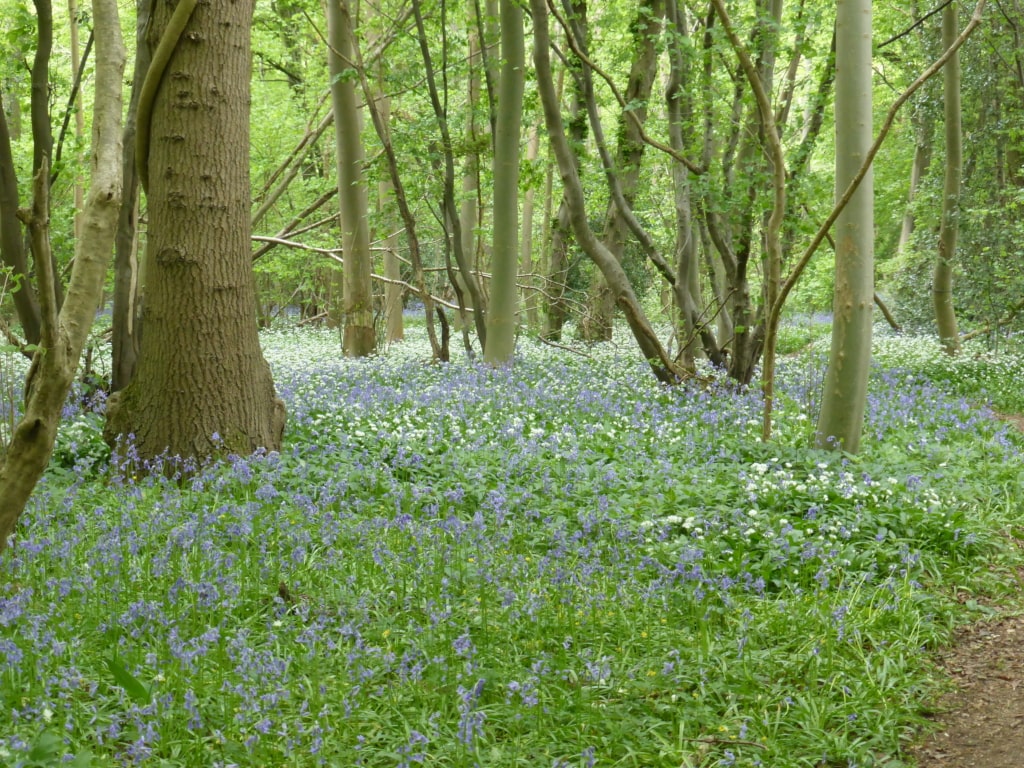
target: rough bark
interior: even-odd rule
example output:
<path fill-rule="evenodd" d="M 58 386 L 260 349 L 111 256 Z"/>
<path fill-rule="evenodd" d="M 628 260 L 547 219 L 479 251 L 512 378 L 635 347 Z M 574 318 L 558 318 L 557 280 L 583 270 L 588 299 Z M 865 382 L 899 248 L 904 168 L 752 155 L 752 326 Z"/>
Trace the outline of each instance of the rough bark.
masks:
<path fill-rule="evenodd" d="M 501 0 L 501 67 L 499 80 L 493 173 L 494 200 L 490 298 L 487 316 L 487 343 L 484 356 L 486 363 L 497 364 L 510 362 L 514 351 L 519 292 L 517 282 L 519 247 L 519 151 L 524 86 L 525 52 L 522 9 L 515 0 Z"/>
<path fill-rule="evenodd" d="M 0 552 L 5 546 L 51 456 L 63 404 L 77 371 L 78 362 L 102 294 L 107 265 L 114 238 L 121 193 L 121 92 L 125 53 L 121 39 L 116 0 L 93 0 L 93 24 L 97 51 L 92 146 L 91 186 L 82 211 L 82 238 L 76 242 L 76 256 L 66 300 L 57 315 L 56 298 L 56 276 L 49 267 L 47 194 L 49 170 L 45 157 L 36 176 L 33 209 L 29 218 L 30 231 L 40 254 L 40 289 L 45 291 L 41 347 L 36 353 L 25 387 L 25 412 L 15 429 L 10 445 L 0 464 Z"/>
<path fill-rule="evenodd" d="M 859 446 L 865 409 L 871 349 L 873 302 L 873 181 L 870 169 L 836 222 L 836 253 L 834 311 L 831 353 L 824 383 L 822 409 L 818 421 L 815 440 L 818 447 L 856 453 Z M 840 198 L 853 178 L 858 174 L 872 144 L 872 95 L 871 0 L 839 0 L 837 8 L 836 122 L 836 199 Z"/>
<path fill-rule="evenodd" d="M 284 426 L 284 405 L 275 395 L 270 370 L 261 353 L 257 331 L 255 287 L 250 258 L 249 108 L 251 3 L 244 2 L 198 4 L 168 62 L 154 99 L 151 123 L 139 123 L 139 131 L 152 132 L 147 156 L 149 225 L 146 258 L 146 300 L 143 312 L 145 328 L 136 375 L 128 387 L 110 397 L 105 435 L 109 441 L 129 436 L 142 460 L 167 455 L 199 459 L 227 452 L 246 454 L 258 448 L 278 449 Z M 159 39 L 172 16 L 172 3 L 160 0 L 155 7 L 151 41 Z"/>

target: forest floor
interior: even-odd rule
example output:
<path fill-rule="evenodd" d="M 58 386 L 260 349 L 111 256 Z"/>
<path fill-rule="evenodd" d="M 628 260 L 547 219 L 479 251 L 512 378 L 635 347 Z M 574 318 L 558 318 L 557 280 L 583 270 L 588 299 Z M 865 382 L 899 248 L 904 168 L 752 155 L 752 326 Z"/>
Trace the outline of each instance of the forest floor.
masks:
<path fill-rule="evenodd" d="M 955 689 L 940 700 L 934 719 L 938 728 L 908 750 L 922 768 L 1016 768 L 1024 762 L 1024 612 L 1010 608 L 1001 610 L 998 616 L 962 628 L 951 646 L 940 654 L 938 663 L 953 680 Z M 1000 416 L 1024 432 L 1024 415 Z M 1018 575 L 1024 588 L 1024 573 Z"/>

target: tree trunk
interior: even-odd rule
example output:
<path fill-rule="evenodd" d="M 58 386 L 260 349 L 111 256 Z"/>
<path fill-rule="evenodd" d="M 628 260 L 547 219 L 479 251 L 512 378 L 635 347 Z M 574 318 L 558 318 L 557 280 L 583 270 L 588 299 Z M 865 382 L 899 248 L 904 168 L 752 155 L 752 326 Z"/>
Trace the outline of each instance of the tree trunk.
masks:
<path fill-rule="evenodd" d="M 53 17 L 51 0 L 34 0 L 37 19 L 37 41 L 31 73 L 31 119 L 33 139 L 33 174 L 37 174 L 44 161 L 51 161 L 53 139 L 49 108 L 50 93 L 49 72 L 49 64 L 53 40 Z"/>
<path fill-rule="evenodd" d="M 699 345 L 696 311 L 699 292 L 693 288 L 699 285 L 697 251 L 692 215 L 689 170 L 681 163 L 673 161 L 671 166 L 675 213 L 675 253 L 677 284 L 672 291 L 673 303 L 677 311 L 669 314 L 673 325 L 677 327 L 682 365 L 693 370 Z M 678 9 L 676 0 L 667 0 L 666 7 L 667 29 L 670 70 L 665 92 L 670 144 L 679 153 L 685 152 L 685 136 L 693 110 L 689 94 L 689 69 L 682 47 L 682 40 L 689 42 L 685 14 Z"/>
<path fill-rule="evenodd" d="M 29 224 L 37 251 L 43 258 L 39 266 L 40 287 L 44 307 L 41 348 L 37 351 L 25 385 L 26 409 L 14 432 L 10 446 L 0 463 L 0 552 L 4 549 L 34 488 L 50 460 L 64 401 L 76 374 L 80 356 L 102 295 L 106 269 L 113 244 L 121 192 L 121 94 L 125 55 L 121 37 L 116 0 L 92 0 L 93 19 L 96 48 L 96 66 L 90 190 L 82 214 L 82 238 L 76 242 L 75 262 L 66 300 L 58 316 L 56 310 L 56 275 L 51 271 L 47 232 L 49 168 L 45 158 L 36 176 L 33 208 Z"/>
<path fill-rule="evenodd" d="M 68 0 L 68 12 L 70 32 L 70 42 L 71 72 L 73 80 L 79 77 L 79 71 L 82 64 L 79 37 L 78 8 L 76 0 Z M 84 142 L 85 128 L 85 119 L 81 87 L 75 97 L 75 134 L 76 142 L 80 145 Z M 80 180 L 76 179 L 73 190 L 75 218 L 74 223 L 74 235 L 77 240 L 81 235 L 81 220 L 80 213 L 84 205 L 84 192 Z"/>
<path fill-rule="evenodd" d="M 545 0 L 530 0 L 534 23 L 534 58 L 538 89 L 544 112 L 546 128 L 559 168 L 571 224 L 575 235 L 582 248 L 601 271 L 618 305 L 622 310 L 643 356 L 660 382 L 670 384 L 678 383 L 683 377 L 667 354 L 647 318 L 619 261 L 595 236 L 588 223 L 582 186 L 577 171 L 575 158 L 566 137 L 552 79 L 549 50 L 548 14 Z"/>
<path fill-rule="evenodd" d="M 452 139 L 448 121 L 447 104 L 447 90 L 443 102 L 437 87 L 435 70 L 423 19 L 421 0 L 412 0 L 412 7 L 417 29 L 417 37 L 425 69 L 424 73 L 428 90 L 440 133 L 444 176 L 442 197 L 443 215 L 446 231 L 446 255 L 453 253 L 458 267 L 458 272 L 465 286 L 465 294 L 471 298 L 474 307 L 473 318 L 478 337 L 486 348 L 486 303 L 483 291 L 472 269 L 471 256 L 464 251 L 459 213 L 456 205 L 454 155 Z M 457 283 L 454 287 L 461 303 L 464 293 Z M 467 351 L 472 351 L 467 337 Z M 458 280 L 452 278 L 453 285 Z"/>
<path fill-rule="evenodd" d="M 384 297 L 385 339 L 390 344 L 404 339 L 403 288 L 397 281 L 401 281 L 401 267 L 397 251 L 398 243 L 397 226 L 393 220 L 394 188 L 391 179 L 387 178 L 378 182 L 378 211 L 386 229 L 383 235 L 384 257 L 384 275 L 390 282 L 385 284 Z M 390 100 L 381 87 L 376 100 L 376 108 L 380 110 L 382 120 L 386 123 L 390 121 Z"/>
<path fill-rule="evenodd" d="M 567 196 L 563 190 L 557 211 L 550 221 L 551 234 L 545 278 L 547 300 L 544 327 L 542 333 L 544 339 L 557 342 L 561 340 L 563 327 L 569 316 L 568 301 L 566 297 L 570 266 L 569 251 L 572 239 Z M 570 145 L 573 149 L 574 164 L 580 174 L 579 154 L 585 143 L 588 131 L 588 125 L 579 76 L 570 76 L 567 126 Z M 587 36 L 587 9 L 586 0 L 574 0 L 572 7 L 572 17 L 584 41 Z M 564 78 L 566 70 L 562 69 L 559 74 L 555 97 L 557 102 L 561 102 Z M 583 64 L 574 56 L 569 56 L 567 67 L 578 70 Z"/>
<path fill-rule="evenodd" d="M 536 189 L 531 176 L 531 182 L 524 195 L 522 215 L 522 237 L 520 245 L 520 265 L 524 279 L 523 298 L 528 328 L 535 331 L 539 325 L 538 297 L 535 288 L 537 281 L 534 274 L 536 261 L 533 254 L 534 239 L 533 235 Z M 536 165 L 539 153 L 540 126 L 535 124 L 531 129 L 527 147 L 527 165 L 532 168 Z"/>
<path fill-rule="evenodd" d="M 13 292 L 13 300 L 25 340 L 30 344 L 37 344 L 40 338 L 41 318 L 39 303 L 28 276 L 26 248 L 22 238 L 21 225 L 17 216 L 20 205 L 18 182 L 6 117 L 0 95 L 0 257 L 18 283 L 17 290 Z"/>
<path fill-rule="evenodd" d="M 394 187 L 391 178 L 383 178 L 378 183 L 378 217 L 383 222 L 384 232 L 375 239 L 382 239 L 384 250 L 384 276 L 388 281 L 384 288 L 384 307 L 385 339 L 388 344 L 404 340 L 403 287 L 398 284 L 401 280 L 401 266 L 397 251 L 398 245 L 398 238 L 393 206 L 395 202 Z M 378 111 L 383 124 L 388 125 L 391 117 L 391 101 L 384 89 L 384 80 L 379 59 L 376 69 L 376 82 L 373 93 L 372 106 Z M 356 66 L 361 67 L 361 57 L 356 53 Z M 368 97 L 367 104 L 371 103 Z"/>
<path fill-rule="evenodd" d="M 958 52 L 947 61 L 944 70 L 944 107 L 946 156 L 944 168 L 944 190 L 938 249 L 933 276 L 933 300 L 938 334 L 946 354 L 954 355 L 961 349 L 953 298 L 953 266 L 956 258 L 962 161 L 961 106 L 961 70 Z M 950 49 L 958 35 L 958 2 L 952 2 L 943 9 L 942 33 L 943 49 Z"/>
<path fill-rule="evenodd" d="M 376 348 L 372 295 L 372 265 L 367 217 L 368 209 L 368 195 L 362 172 L 365 156 L 361 139 L 361 115 L 357 102 L 353 58 L 354 23 L 347 0 L 327 0 L 327 11 L 332 103 L 335 119 L 337 178 L 343 239 L 344 277 L 343 316 L 344 327 L 343 346 L 346 355 L 356 357 L 372 354 Z"/>
<path fill-rule="evenodd" d="M 927 174 L 930 166 L 932 154 L 932 144 L 934 132 L 934 122 L 928 110 L 924 109 L 921 117 L 913 120 L 917 125 L 917 137 L 907 197 L 907 209 L 904 215 L 896 251 L 897 255 L 904 254 L 908 246 L 916 225 L 915 215 L 912 207 L 917 195 L 920 184 Z"/>
<path fill-rule="evenodd" d="M 150 150 L 139 162 L 147 166 L 149 219 L 143 335 L 137 372 L 130 385 L 109 399 L 105 437 L 112 443 L 119 437 L 133 440 L 139 458 L 150 459 L 162 455 L 202 458 L 229 452 L 247 454 L 258 448 L 279 449 L 284 425 L 284 405 L 275 395 L 270 370 L 260 350 L 257 332 L 255 287 L 250 254 L 249 112 L 251 2 L 197 3 L 163 72 L 151 73 L 158 83 L 150 121 L 138 125 L 139 132 L 153 132 L 141 140 Z M 159 40 L 172 16 L 172 3 L 162 0 L 156 4 L 151 39 Z"/>
<path fill-rule="evenodd" d="M 462 171 L 460 204 L 459 209 L 462 249 L 467 258 L 474 268 L 479 268 L 479 234 L 482 228 L 480 197 L 480 146 L 486 132 L 479 129 L 479 104 L 482 95 L 481 76 L 485 63 L 480 41 L 481 29 L 473 20 L 470 24 L 468 39 L 469 70 L 466 87 L 467 94 L 465 140 L 466 150 Z M 466 312 L 456 312 L 454 320 L 455 329 L 462 330 L 468 320 L 468 311 L 474 308 L 472 293 L 462 275 L 457 273 L 456 278 Z"/>
<path fill-rule="evenodd" d="M 524 86 L 525 52 L 522 9 L 515 0 L 501 0 L 501 60 L 493 168 L 494 198 L 494 218 L 491 268 L 492 278 L 487 320 L 488 326 L 484 360 L 492 364 L 508 363 L 514 354 L 518 299 L 517 279 L 519 250 L 519 150 Z"/>
<path fill-rule="evenodd" d="M 423 300 L 427 333 L 432 350 L 433 360 L 447 363 L 449 356 L 447 326 L 443 313 L 439 308 L 436 314 L 441 319 L 442 336 L 439 342 L 434 324 L 435 308 L 433 297 L 426 287 L 416 222 L 408 203 L 404 185 L 398 167 L 397 159 L 391 139 L 390 127 L 372 94 L 358 40 L 354 48 L 356 70 L 360 76 L 364 97 L 375 130 L 381 143 L 387 163 L 387 169 L 393 195 L 404 227 L 412 273 L 412 284 L 417 294 Z"/>
<path fill-rule="evenodd" d="M 824 384 L 823 401 L 816 432 L 816 446 L 856 453 L 859 447 L 865 409 L 870 358 L 873 305 L 873 178 L 870 170 L 836 222 L 836 265 L 831 354 Z M 836 126 L 836 198 L 840 197 L 859 170 L 872 143 L 872 33 L 871 0 L 839 0 L 837 10 L 837 45 L 835 122 Z"/>
<path fill-rule="evenodd" d="M 133 377 L 138 358 L 141 335 L 141 290 L 143 282 L 138 254 L 138 219 L 139 181 L 135 161 L 136 118 L 139 96 L 151 59 L 151 49 L 146 40 L 146 32 L 153 12 L 154 0 L 140 0 L 137 5 L 136 54 L 131 98 L 125 121 L 123 149 L 123 193 L 115 245 L 114 267 L 115 273 L 112 322 L 112 356 L 111 391 L 116 392 L 126 387 Z"/>
<path fill-rule="evenodd" d="M 650 98 L 658 63 L 658 39 L 664 12 L 664 0 L 642 0 L 633 23 L 633 59 L 624 98 L 636 121 L 624 111 L 620 116 L 618 130 L 618 143 L 615 162 L 624 199 L 631 208 L 636 196 L 641 167 L 646 148 L 640 133 L 647 116 L 647 103 Z M 584 337 L 591 341 L 611 340 L 615 296 L 601 276 L 595 276 L 589 299 L 589 317 L 584 326 Z M 615 202 L 609 202 L 601 242 L 621 263 L 630 228 Z"/>

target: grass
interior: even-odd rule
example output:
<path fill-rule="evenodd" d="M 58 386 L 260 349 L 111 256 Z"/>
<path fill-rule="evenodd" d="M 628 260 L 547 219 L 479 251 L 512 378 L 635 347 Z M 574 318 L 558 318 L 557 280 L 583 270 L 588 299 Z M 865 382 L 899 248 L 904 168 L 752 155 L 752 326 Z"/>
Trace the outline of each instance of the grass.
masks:
<path fill-rule="evenodd" d="M 468 362 L 430 367 L 422 341 L 396 345 L 385 358 L 343 361 L 334 334 L 280 330 L 263 337 L 290 418 L 284 451 L 211 464 L 184 481 L 139 471 L 129 454 L 108 462 L 99 438 L 100 417 L 72 409 L 54 462 L 0 568 L 0 718 L 0 763 L 18 766 L 415 766 L 902 766 L 901 747 L 938 685 L 927 656 L 956 623 L 984 610 L 976 598 L 1013 590 L 1005 570 L 1020 560 L 1010 536 L 1021 514 L 1020 440 L 981 408 L 920 372 L 928 356 L 874 371 L 863 453 L 854 459 L 807 449 L 820 395 L 821 361 L 812 352 L 782 361 L 776 443 L 760 444 L 759 397 L 725 387 L 664 389 L 632 355 L 597 347 L 583 357 L 525 344 L 512 370 L 493 370 Z"/>

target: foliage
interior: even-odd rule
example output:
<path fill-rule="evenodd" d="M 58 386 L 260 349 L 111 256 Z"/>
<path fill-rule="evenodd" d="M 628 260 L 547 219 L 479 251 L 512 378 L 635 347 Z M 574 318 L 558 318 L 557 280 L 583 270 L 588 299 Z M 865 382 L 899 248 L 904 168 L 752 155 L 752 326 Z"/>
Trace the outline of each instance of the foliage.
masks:
<path fill-rule="evenodd" d="M 965 613 L 955 597 L 1002 590 L 1001 568 L 1020 559 L 1004 535 L 1020 513 L 1019 441 L 980 409 L 907 370 L 880 369 L 874 373 L 865 448 L 856 460 L 805 449 L 820 396 L 821 356 L 788 358 L 780 371 L 778 443 L 758 443 L 760 398 L 728 387 L 665 389 L 652 381 L 641 362 L 606 345 L 572 357 L 545 347 L 524 347 L 514 369 L 493 369 L 466 362 L 431 367 L 423 340 L 394 346 L 388 359 L 343 360 L 334 334 L 275 330 L 263 338 L 291 418 L 286 450 L 208 465 L 187 481 L 162 471 L 138 478 L 129 446 L 96 475 L 55 471 L 47 477 L 0 567 L 0 700 L 13 725 L 0 738 L 0 761 L 17 766 L 77 759 L 81 765 L 485 765 L 720 766 L 901 765 L 900 741 L 937 685 L 925 655 Z"/>
<path fill-rule="evenodd" d="M 789 355 L 803 351 L 814 342 L 829 338 L 831 330 L 831 315 L 822 314 L 794 316 L 784 319 L 780 326 L 776 352 L 780 355 Z"/>
<path fill-rule="evenodd" d="M 904 337 L 891 335 L 882 331 L 876 347 L 876 359 L 881 365 L 907 367 L 954 392 L 975 402 L 989 403 L 997 411 L 1013 414 L 1024 413 L 1024 394 L 1020 383 L 1024 377 L 1024 369 L 1019 341 L 1015 337 L 1003 338 L 1003 350 L 992 349 L 993 343 L 990 339 L 977 339 L 965 344 L 961 354 L 954 357 L 944 354 L 936 340 L 917 337 Z"/>

